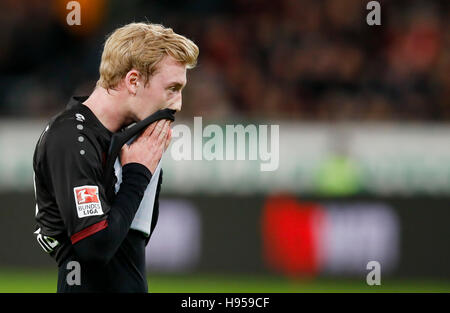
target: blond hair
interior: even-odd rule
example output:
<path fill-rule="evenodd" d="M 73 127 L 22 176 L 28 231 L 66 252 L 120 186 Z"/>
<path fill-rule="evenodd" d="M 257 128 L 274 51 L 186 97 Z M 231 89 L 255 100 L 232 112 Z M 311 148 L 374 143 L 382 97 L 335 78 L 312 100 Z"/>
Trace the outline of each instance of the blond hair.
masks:
<path fill-rule="evenodd" d="M 157 69 L 158 63 L 167 55 L 171 56 L 181 63 L 186 65 L 188 69 L 195 67 L 199 52 L 198 47 L 190 40 L 185 37 L 175 33 L 171 28 L 167 28 L 159 24 L 143 23 L 131 23 L 117 29 L 107 38 L 102 55 L 100 67 L 100 76 L 97 85 L 107 89 L 111 89 L 116 88 L 122 78 L 132 69 L 138 70 L 143 76 L 146 84 L 150 77 Z"/>

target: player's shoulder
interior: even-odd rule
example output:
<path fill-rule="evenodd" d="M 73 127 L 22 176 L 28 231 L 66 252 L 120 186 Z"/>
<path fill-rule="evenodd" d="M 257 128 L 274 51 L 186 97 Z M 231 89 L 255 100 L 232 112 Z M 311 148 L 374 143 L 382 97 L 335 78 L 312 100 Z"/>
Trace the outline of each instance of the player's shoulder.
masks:
<path fill-rule="evenodd" d="M 78 104 L 67 108 L 54 117 L 52 119 L 49 123 L 49 131 L 53 132 L 60 131 L 64 133 L 69 132 L 78 132 L 81 130 L 89 131 L 89 120 L 86 119 L 83 113 L 84 108 L 82 104 Z"/>
<path fill-rule="evenodd" d="M 96 139 L 95 130 L 93 127 L 85 117 L 79 105 L 67 109 L 56 116 L 50 121 L 43 136 L 41 144 L 46 147 L 46 151 L 59 152 L 74 150 L 87 150 L 91 149 L 96 150 Z"/>
<path fill-rule="evenodd" d="M 61 166 L 61 164 L 88 164 L 92 167 L 97 166 L 102 167 L 104 156 L 108 142 L 105 138 L 105 134 L 101 133 L 102 128 L 98 126 L 99 121 L 95 119 L 93 113 L 79 101 L 72 101 L 72 105 L 69 104 L 66 109 L 51 119 L 42 133 L 37 143 L 33 157 L 33 166 L 37 172 L 40 168 L 47 170 L 49 166 Z"/>
<path fill-rule="evenodd" d="M 88 130 L 85 125 L 82 124 L 78 121 L 73 113 L 73 110 L 66 110 L 55 117 L 50 121 L 47 127 L 45 136 L 46 142 L 64 142 L 68 144 L 75 140 L 78 134 L 83 133 L 85 134 Z"/>

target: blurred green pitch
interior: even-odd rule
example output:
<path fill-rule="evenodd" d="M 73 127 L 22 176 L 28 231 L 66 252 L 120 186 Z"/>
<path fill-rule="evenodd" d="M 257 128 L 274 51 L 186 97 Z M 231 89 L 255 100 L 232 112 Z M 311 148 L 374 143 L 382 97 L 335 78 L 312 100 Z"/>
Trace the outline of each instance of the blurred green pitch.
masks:
<path fill-rule="evenodd" d="M 368 286 L 363 278 L 361 281 L 344 279 L 323 279 L 295 281 L 277 277 L 265 276 L 235 275 L 204 275 L 152 275 L 148 276 L 149 291 L 156 293 L 177 293 L 182 292 L 191 293 L 203 292 L 214 293 L 223 292 L 262 293 L 271 292 L 275 293 L 279 292 L 286 293 L 343 292 L 445 292 L 450 292 L 450 281 L 389 280 L 382 278 L 382 286 Z M 12 269 L 0 269 L 0 293 L 54 293 L 56 289 L 56 271 Z"/>

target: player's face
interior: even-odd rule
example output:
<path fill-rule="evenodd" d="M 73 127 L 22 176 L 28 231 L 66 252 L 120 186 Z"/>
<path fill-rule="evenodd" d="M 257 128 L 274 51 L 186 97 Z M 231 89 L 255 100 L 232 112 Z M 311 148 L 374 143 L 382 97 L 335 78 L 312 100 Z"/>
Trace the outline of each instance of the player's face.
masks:
<path fill-rule="evenodd" d="M 186 75 L 186 65 L 179 63 L 172 56 L 165 57 L 159 64 L 157 71 L 153 74 L 146 85 L 142 82 L 139 86 L 134 100 L 133 109 L 133 114 L 138 121 L 143 119 L 161 109 L 168 108 L 178 111 L 180 111 L 182 106 L 182 91 L 187 82 Z"/>

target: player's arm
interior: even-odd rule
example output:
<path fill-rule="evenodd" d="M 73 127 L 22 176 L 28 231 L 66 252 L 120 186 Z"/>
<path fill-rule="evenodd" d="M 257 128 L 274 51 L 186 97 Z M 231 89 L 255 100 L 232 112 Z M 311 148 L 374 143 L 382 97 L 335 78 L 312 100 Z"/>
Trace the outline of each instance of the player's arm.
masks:
<path fill-rule="evenodd" d="M 71 236 L 71 240 L 76 254 L 80 261 L 85 262 L 93 262 L 105 264 L 112 258 L 128 233 L 131 224 L 151 177 L 151 173 L 144 165 L 137 163 L 128 163 L 123 168 L 123 181 L 114 201 L 111 205 L 106 219 L 94 224 Z"/>
<path fill-rule="evenodd" d="M 113 203 L 109 204 L 105 197 L 105 186 L 103 186 L 103 173 L 98 152 L 93 142 L 85 140 L 82 147 L 68 145 L 69 138 L 54 136 L 53 142 L 49 142 L 49 153 L 48 157 L 52 182 L 56 200 L 77 256 L 81 262 L 90 262 L 107 263 L 114 255 L 127 234 L 135 214 L 138 208 L 146 188 L 164 150 L 168 136 L 168 123 L 162 121 L 151 125 L 132 145 L 123 147 L 121 154 L 121 162 L 123 167 L 122 178 L 122 183 Z M 84 153 L 80 153 L 79 148 L 83 148 Z M 94 197 L 97 192 L 98 198 Z M 74 134 L 69 133 L 68 137 Z"/>

